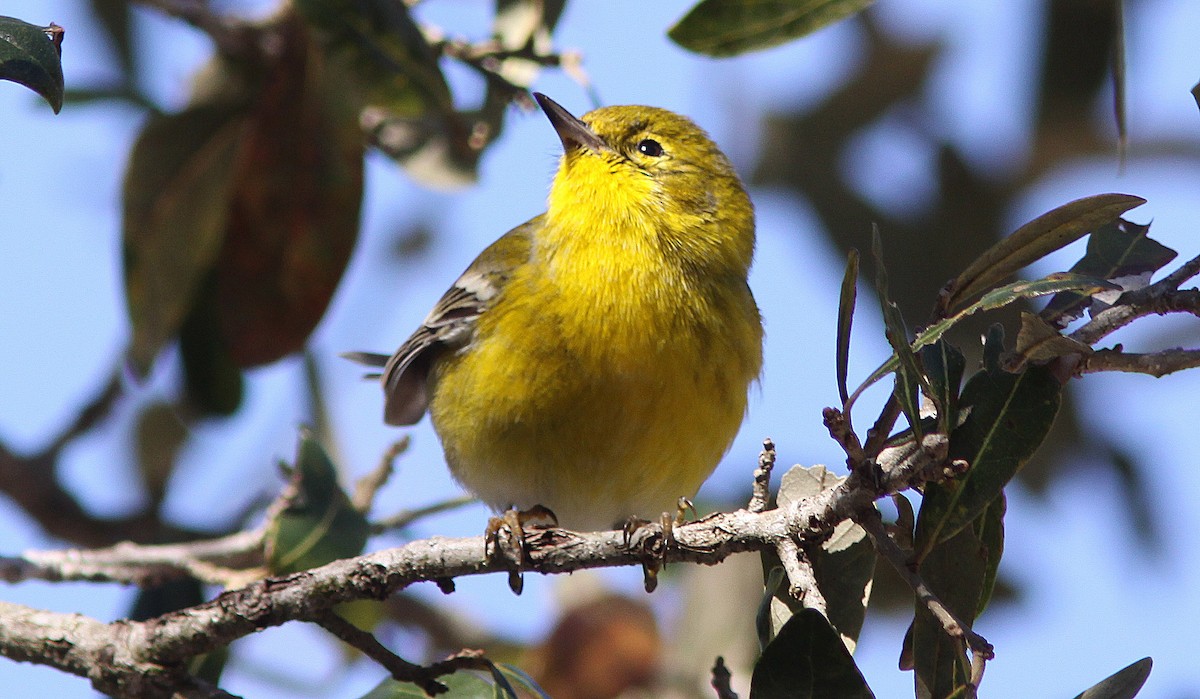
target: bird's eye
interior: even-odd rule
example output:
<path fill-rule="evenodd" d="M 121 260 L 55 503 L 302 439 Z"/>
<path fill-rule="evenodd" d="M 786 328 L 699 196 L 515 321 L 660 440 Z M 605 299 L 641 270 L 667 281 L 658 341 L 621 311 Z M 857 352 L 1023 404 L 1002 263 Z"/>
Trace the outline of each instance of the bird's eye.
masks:
<path fill-rule="evenodd" d="M 663 148 L 658 142 L 652 139 L 644 139 L 638 143 L 637 148 L 638 151 L 643 154 L 652 157 L 657 157 L 663 155 Z"/>

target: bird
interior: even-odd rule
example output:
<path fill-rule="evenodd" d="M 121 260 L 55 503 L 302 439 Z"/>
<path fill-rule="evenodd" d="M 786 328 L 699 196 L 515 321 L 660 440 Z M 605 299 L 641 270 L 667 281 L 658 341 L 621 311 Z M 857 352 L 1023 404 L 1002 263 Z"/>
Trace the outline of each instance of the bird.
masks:
<path fill-rule="evenodd" d="M 682 497 L 692 497 L 728 450 L 746 414 L 749 389 L 761 373 L 763 324 L 747 280 L 755 247 L 754 207 L 730 160 L 694 121 L 662 108 L 634 105 L 599 107 L 578 118 L 544 94 L 533 94 L 564 148 L 543 213 L 507 232 L 483 251 L 448 289 L 414 333 L 391 355 L 351 352 L 348 357 L 381 368 L 385 422 L 397 426 L 413 425 L 429 412 L 451 473 L 463 487 L 499 513 L 547 508 L 560 527 L 582 531 L 607 529 L 635 519 L 650 520 L 676 508 Z"/>

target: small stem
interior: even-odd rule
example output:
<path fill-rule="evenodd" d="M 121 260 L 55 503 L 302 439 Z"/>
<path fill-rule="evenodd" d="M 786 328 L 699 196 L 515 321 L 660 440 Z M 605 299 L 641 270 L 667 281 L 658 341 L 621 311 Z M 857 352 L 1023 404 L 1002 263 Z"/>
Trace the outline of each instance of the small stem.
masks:
<path fill-rule="evenodd" d="M 1128 353 L 1118 350 L 1100 350 L 1082 359 L 1075 373 L 1081 374 L 1115 371 L 1146 374 L 1158 378 L 1177 371 L 1200 367 L 1200 349 L 1182 349 L 1176 348 L 1153 353 Z"/>
<path fill-rule="evenodd" d="M 408 450 L 411 440 L 408 435 L 390 445 L 381 458 L 376 468 L 357 482 L 352 499 L 352 506 L 365 515 L 370 510 L 377 493 L 388 481 L 394 472 L 396 459 Z"/>
<path fill-rule="evenodd" d="M 763 448 L 759 455 L 757 467 L 753 474 L 754 481 L 752 497 L 747 507 L 750 512 L 760 513 L 766 510 L 769 504 L 770 496 L 769 490 L 771 473 L 776 460 L 776 448 L 770 437 L 763 440 Z"/>
<path fill-rule="evenodd" d="M 808 558 L 792 538 L 784 538 L 776 543 L 776 550 L 789 581 L 789 594 L 806 607 L 815 609 L 828 619 L 827 603 L 817 584 L 814 570 Z"/>

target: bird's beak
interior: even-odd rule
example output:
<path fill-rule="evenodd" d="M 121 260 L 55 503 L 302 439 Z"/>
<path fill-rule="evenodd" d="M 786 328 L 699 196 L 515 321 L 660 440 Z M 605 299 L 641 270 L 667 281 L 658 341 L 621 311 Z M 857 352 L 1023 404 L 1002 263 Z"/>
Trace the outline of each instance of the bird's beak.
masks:
<path fill-rule="evenodd" d="M 577 118 L 556 102 L 542 93 L 534 92 L 533 95 L 556 131 L 566 151 L 582 147 L 597 152 L 609 150 L 607 144 L 585 123 Z"/>

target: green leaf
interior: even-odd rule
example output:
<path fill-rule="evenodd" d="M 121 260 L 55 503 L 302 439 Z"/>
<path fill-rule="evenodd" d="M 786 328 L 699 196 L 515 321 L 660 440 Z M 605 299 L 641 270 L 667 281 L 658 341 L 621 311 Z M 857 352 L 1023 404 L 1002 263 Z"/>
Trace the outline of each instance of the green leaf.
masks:
<path fill-rule="evenodd" d="M 1086 293 L 1117 289 L 1116 285 L 1101 279 L 1069 273 L 1055 273 L 1040 280 L 1015 282 L 990 291 L 973 304 L 953 315 L 929 326 L 919 333 L 911 345 L 915 352 L 935 342 L 955 325 L 976 312 L 997 309 L 1021 299 L 1059 293 L 1063 291 L 1082 291 Z M 899 367 L 899 359 L 894 355 L 870 375 L 851 395 L 849 403 L 853 404 L 862 392 L 886 375 Z"/>
<path fill-rule="evenodd" d="M 751 680 L 750 699 L 817 699 L 825 697 L 837 697 L 846 699 L 874 697 L 840 637 L 826 619 L 816 610 L 804 609 L 792 617 L 763 652 L 755 666 Z"/>
<path fill-rule="evenodd" d="M 55 113 L 59 112 L 63 104 L 64 82 L 61 64 L 61 45 L 63 29 L 53 24 L 48 27 L 40 27 L 12 17 L 0 16 L 0 80 L 9 80 L 25 86 L 43 97 L 50 105 Z"/>
<path fill-rule="evenodd" d="M 897 361 L 893 393 L 908 421 L 918 442 L 923 438 L 920 419 L 919 386 L 927 387 L 923 373 L 911 345 L 906 325 L 898 307 L 889 297 L 887 272 L 883 260 L 882 243 L 878 227 L 873 227 L 872 254 L 876 268 L 876 292 L 880 302 L 885 326 L 885 335 L 893 350 L 893 356 Z"/>
<path fill-rule="evenodd" d="M 1086 253 L 1071 269 L 1072 273 L 1108 280 L 1118 285 L 1119 289 L 1107 295 L 1100 294 L 1100 300 L 1112 303 L 1121 292 L 1146 287 L 1154 273 L 1178 256 L 1175 251 L 1149 238 L 1149 225 L 1139 225 L 1120 218 L 1096 229 L 1089 237 Z M 1093 295 L 1082 295 L 1072 292 L 1064 292 L 1054 296 L 1040 314 L 1042 318 L 1056 327 L 1062 328 L 1083 315 L 1093 304 Z"/>
<path fill-rule="evenodd" d="M 938 431 L 948 435 L 958 423 L 958 399 L 965 368 L 965 359 L 960 350 L 941 339 L 919 349 L 918 356 L 931 392 L 931 398 L 938 408 Z"/>
<path fill-rule="evenodd" d="M 438 682 L 442 683 L 448 688 L 448 692 L 437 695 L 445 699 L 493 699 L 495 692 L 494 685 L 483 677 L 472 672 L 460 671 L 438 678 Z M 429 699 L 429 695 L 415 683 L 399 682 L 388 677 L 360 699 Z"/>
<path fill-rule="evenodd" d="M 859 12 L 872 4 L 873 0 L 702 0 L 668 30 L 668 36 L 679 45 L 691 51 L 712 56 L 730 56 L 771 47 L 802 37 Z"/>
<path fill-rule="evenodd" d="M 985 510 L 972 524 L 973 533 L 980 544 L 980 551 L 985 560 L 984 572 L 978 602 L 973 617 L 976 618 L 983 613 L 989 603 L 993 593 L 998 574 L 999 565 L 1004 549 L 1004 518 L 1008 504 L 1005 495 L 1002 491 L 999 496 L 992 501 Z"/>
<path fill-rule="evenodd" d="M 916 559 L 919 563 L 937 544 L 952 537 L 984 511 L 1042 443 L 1057 413 L 1061 399 L 1061 383 L 1044 367 L 1032 367 L 1019 374 L 1008 373 L 998 366 L 998 342 L 993 335 L 988 365 L 969 380 L 960 399 L 961 410 L 971 410 L 966 420 L 951 433 L 948 458 L 965 460 L 970 466 L 964 473 L 951 480 L 927 485 L 918 518 L 915 544 Z"/>
<path fill-rule="evenodd" d="M 128 357 L 137 373 L 145 373 L 163 346 L 177 334 L 222 246 L 232 189 L 232 170 L 244 124 L 235 105 L 195 106 L 175 115 L 151 115 L 134 145 L 124 183 L 124 250 L 126 297 L 133 333 Z"/>
<path fill-rule="evenodd" d="M 844 407 L 848 399 L 847 383 L 850 339 L 856 302 L 856 288 L 859 266 L 859 252 L 852 248 L 848 254 L 847 266 L 840 289 L 836 345 L 836 378 L 840 397 Z"/>
<path fill-rule="evenodd" d="M 1130 665 L 1114 674 L 1075 697 L 1075 699 L 1131 699 L 1137 695 L 1147 679 L 1152 669 L 1152 658 L 1146 657 Z"/>
<path fill-rule="evenodd" d="M 307 434 L 302 434 L 291 484 L 292 495 L 287 506 L 269 526 L 267 540 L 267 559 L 270 570 L 276 574 L 305 570 L 359 554 L 367 541 L 370 527 L 362 513 L 355 509 L 338 483 L 336 469 L 321 446 Z"/>
<path fill-rule="evenodd" d="M 1025 224 L 1012 234 L 998 242 L 972 263 L 945 289 L 938 305 L 946 312 L 951 312 L 1033 262 L 1071 243 L 1104 224 L 1111 222 L 1126 211 L 1146 202 L 1142 198 L 1124 194 L 1102 194 L 1075 200 L 1044 214 Z"/>
<path fill-rule="evenodd" d="M 876 562 L 876 553 L 863 528 L 849 519 L 838 524 L 828 538 L 819 546 L 806 548 L 805 552 L 813 568 L 818 587 L 824 596 L 829 620 L 838 631 L 847 648 L 853 651 L 863 624 Z M 776 635 L 792 616 L 805 607 L 789 593 L 780 576 L 776 581 L 775 568 L 782 574 L 782 565 L 772 550 L 762 552 L 768 593 L 773 596 L 759 621 L 760 639 L 767 640 Z M 794 466 L 782 476 L 777 498 L 778 506 L 782 508 L 802 499 L 816 496 L 844 480 L 822 466 L 804 467 Z"/>

